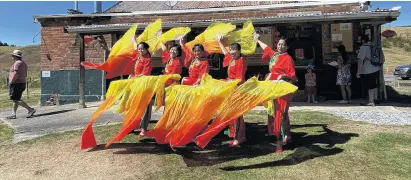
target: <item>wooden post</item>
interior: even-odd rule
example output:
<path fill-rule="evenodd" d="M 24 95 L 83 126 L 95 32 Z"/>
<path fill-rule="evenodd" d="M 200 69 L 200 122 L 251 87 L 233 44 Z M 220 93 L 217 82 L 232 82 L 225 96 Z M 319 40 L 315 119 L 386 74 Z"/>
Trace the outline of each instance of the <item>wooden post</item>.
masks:
<path fill-rule="evenodd" d="M 106 82 L 106 78 L 105 73 L 107 72 L 103 71 L 102 70 L 101 87 L 102 85 L 101 90 L 101 96 L 100 100 L 103 101 L 105 100 L 105 96 L 106 92 L 105 90 Z M 104 55 L 104 62 L 106 61 L 109 55 L 109 51 L 107 50 L 105 50 Z"/>
<path fill-rule="evenodd" d="M 85 101 L 85 67 L 84 67 L 80 65 L 79 70 L 79 108 L 86 108 Z M 78 63 L 84 62 L 85 60 L 85 49 L 84 38 L 84 34 L 80 34 L 80 62 Z"/>

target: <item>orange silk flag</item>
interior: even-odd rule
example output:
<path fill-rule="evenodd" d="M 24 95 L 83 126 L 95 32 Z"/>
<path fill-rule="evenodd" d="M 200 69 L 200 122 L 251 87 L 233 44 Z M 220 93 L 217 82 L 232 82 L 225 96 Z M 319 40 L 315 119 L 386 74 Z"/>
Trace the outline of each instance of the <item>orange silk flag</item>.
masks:
<path fill-rule="evenodd" d="M 84 67 L 102 70 L 107 72 L 106 78 L 109 79 L 119 76 L 133 73 L 134 69 L 133 68 L 135 62 L 133 62 L 134 54 L 134 48 L 132 43 L 131 38 L 135 36 L 135 33 L 138 26 L 137 24 L 134 24 L 124 35 L 121 39 L 116 42 L 112 48 L 108 58 L 106 62 L 102 64 L 96 64 L 89 62 L 83 62 L 81 63 Z"/>
<path fill-rule="evenodd" d="M 186 48 L 190 49 L 191 50 L 195 44 L 201 44 L 208 41 L 214 40 L 221 34 L 225 35 L 226 34 L 229 32 L 233 31 L 236 27 L 237 26 L 230 24 L 232 23 L 214 22 L 208 26 L 206 30 L 197 36 L 196 35 L 195 39 L 185 44 Z"/>
<path fill-rule="evenodd" d="M 122 112 L 125 116 L 122 127 L 118 133 L 106 146 L 107 147 L 116 141 L 120 141 L 139 124 L 146 108 L 154 95 L 157 94 L 155 101 L 158 109 L 162 106 L 165 83 L 168 79 L 179 80 L 181 77 L 177 74 L 172 75 L 150 76 L 142 76 L 131 79 L 121 80 L 115 81 L 111 83 L 106 95 L 107 97 L 103 103 L 95 112 L 82 134 L 81 149 L 91 148 L 96 146 L 96 142 L 92 128 L 93 123 L 103 112 L 113 106 L 122 96 L 123 98 L 119 105 L 118 111 Z M 124 104 L 128 104 L 125 107 Z"/>
<path fill-rule="evenodd" d="M 138 52 L 134 50 L 134 44 L 131 39 L 134 38 L 138 25 L 134 24 L 124 35 L 121 39 L 116 42 L 112 48 L 108 58 L 106 62 L 102 64 L 97 64 L 89 62 L 82 62 L 81 65 L 88 68 L 97 69 L 102 70 L 107 72 L 106 76 L 107 80 L 118 76 L 132 74 L 134 71 L 135 60 L 138 55 Z M 159 42 L 158 37 L 161 31 L 161 19 L 157 19 L 156 21 L 148 25 L 140 35 L 136 39 L 136 43 L 145 42 L 150 45 L 149 52 L 152 53 L 159 49 Z"/>
<path fill-rule="evenodd" d="M 208 123 L 228 96 L 235 88 L 239 82 L 239 80 L 228 82 L 212 79 L 213 78 L 206 73 L 198 86 L 172 85 L 166 90 L 166 105 L 164 114 L 153 129 L 146 133 L 146 135 L 155 138 L 156 142 L 160 144 L 165 144 L 169 143 L 172 148 L 179 146 L 183 146 L 193 141 L 195 138 Z"/>
<path fill-rule="evenodd" d="M 214 136 L 215 136 L 222 130 L 230 123 L 232 123 L 232 119 L 237 118 L 250 110 L 260 104 L 294 92 L 299 88 L 289 83 L 281 80 L 279 81 L 258 81 L 257 77 L 252 77 L 233 91 L 222 105 L 220 110 L 217 114 L 214 120 L 210 126 L 200 135 L 196 139 L 196 144 L 201 147 L 204 148 Z"/>

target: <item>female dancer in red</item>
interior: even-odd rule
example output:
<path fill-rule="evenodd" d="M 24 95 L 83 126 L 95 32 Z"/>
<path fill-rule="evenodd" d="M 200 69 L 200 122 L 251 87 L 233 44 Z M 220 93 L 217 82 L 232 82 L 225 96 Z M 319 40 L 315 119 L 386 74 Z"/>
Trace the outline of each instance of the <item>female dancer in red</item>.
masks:
<path fill-rule="evenodd" d="M 137 76 L 147 75 L 151 75 L 152 67 L 151 55 L 148 50 L 150 45 L 146 44 L 148 43 L 142 42 L 137 45 L 136 40 L 135 42 L 135 37 L 133 37 L 132 40 L 134 44 L 134 52 L 136 60 L 135 66 L 134 69 L 135 69 L 134 74 L 129 75 L 129 78 L 133 78 Z M 147 130 L 148 125 L 151 118 L 152 104 L 150 102 L 146 110 L 140 125 L 141 131 L 139 137 L 142 137 Z"/>
<path fill-rule="evenodd" d="M 176 44 L 172 45 L 170 49 L 168 51 L 167 48 L 163 43 L 161 43 L 162 51 L 163 49 L 162 56 L 162 61 L 164 65 L 165 63 L 165 69 L 163 70 L 163 74 L 169 75 L 170 74 L 181 74 L 182 68 L 182 62 L 180 58 L 182 58 L 184 59 L 181 46 Z M 166 86 L 168 86 L 172 84 L 178 82 L 171 79 L 170 79 L 166 82 Z M 182 41 L 180 38 L 180 42 Z"/>
<path fill-rule="evenodd" d="M 245 80 L 245 73 L 247 69 L 247 66 L 246 66 L 242 56 L 241 55 L 241 48 L 240 44 L 236 43 L 231 44 L 230 46 L 230 50 L 231 51 L 227 52 L 222 42 L 220 41 L 222 41 L 224 37 L 222 35 L 218 42 L 222 51 L 225 56 L 223 62 L 223 66 L 226 67 L 228 66 L 228 74 L 227 81 L 239 79 L 240 81 L 241 79 L 240 84 L 244 82 Z M 230 131 L 229 137 L 235 138 L 234 139 L 234 140 L 230 142 L 230 146 L 236 146 L 246 140 L 245 135 L 245 125 L 243 116 L 241 116 L 237 119 L 233 119 L 231 124 L 229 125 Z"/>
<path fill-rule="evenodd" d="M 191 50 L 186 48 L 182 43 L 180 40 L 180 44 L 182 48 L 185 55 L 184 62 L 185 67 L 189 68 L 189 77 L 184 77 L 182 80 L 182 84 L 185 85 L 196 85 L 200 82 L 203 75 L 209 72 L 209 66 L 208 61 L 205 57 L 205 54 L 203 45 L 199 44 L 195 44 L 193 47 L 192 52 Z"/>
<path fill-rule="evenodd" d="M 263 50 L 264 50 L 262 58 L 263 62 L 269 62 L 269 66 L 270 72 L 266 79 L 271 80 L 283 80 L 291 83 L 297 81 L 297 78 L 295 74 L 295 67 L 294 62 L 292 58 L 287 52 L 287 43 L 285 39 L 280 39 L 277 45 L 277 51 L 273 50 L 268 46 L 264 43 L 259 40 L 259 36 L 257 33 L 254 38 L 258 43 Z M 291 141 L 290 122 L 288 112 L 289 106 L 292 100 L 292 94 L 289 94 L 282 97 L 275 99 L 274 103 L 275 113 L 272 115 L 268 115 L 268 135 L 270 136 L 275 135 L 277 139 L 277 143 L 276 152 L 282 152 L 282 146 L 286 143 Z"/>

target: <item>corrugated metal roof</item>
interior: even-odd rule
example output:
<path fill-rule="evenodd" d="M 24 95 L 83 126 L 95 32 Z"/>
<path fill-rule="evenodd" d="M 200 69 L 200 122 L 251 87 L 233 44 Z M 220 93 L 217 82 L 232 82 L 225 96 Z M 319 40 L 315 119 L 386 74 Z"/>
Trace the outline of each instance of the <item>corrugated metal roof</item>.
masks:
<path fill-rule="evenodd" d="M 167 6 L 164 1 L 122 1 L 110 8 L 105 11 L 106 13 L 125 12 L 148 11 L 148 10 L 152 11 L 173 10 L 201 9 L 212 8 L 234 7 L 247 6 L 265 5 L 278 4 L 301 3 L 302 1 L 179 1 L 172 7 Z M 303 1 L 304 3 L 308 1 Z"/>
<path fill-rule="evenodd" d="M 286 14 L 279 16 L 272 16 L 249 18 L 241 18 L 219 19 L 200 20 L 184 21 L 170 21 L 162 22 L 163 27 L 174 27 L 179 25 L 184 26 L 191 26 L 195 24 L 199 26 L 207 26 L 211 22 L 220 21 L 236 23 L 242 23 L 247 20 L 251 20 L 254 22 L 276 22 L 299 21 L 306 20 L 321 21 L 347 19 L 347 20 L 354 19 L 372 19 L 386 17 L 390 17 L 395 18 L 399 16 L 399 11 L 395 10 L 384 9 L 382 10 L 372 10 L 353 12 L 322 13 L 296 14 Z M 111 30 L 116 31 L 123 31 L 131 27 L 132 23 L 126 23 L 124 24 L 112 24 L 98 25 L 76 26 L 69 26 L 65 28 L 68 32 L 85 32 L 88 30 L 95 32 L 102 31 L 107 31 Z M 139 28 L 144 28 L 150 23 L 139 23 Z"/>
<path fill-rule="evenodd" d="M 169 10 L 165 9 L 161 10 L 156 10 L 151 7 L 149 8 L 144 8 L 138 11 L 129 11 L 125 10 L 108 12 L 104 13 L 88 14 L 65 14 L 43 15 L 34 15 L 34 21 L 37 22 L 38 20 L 52 18 L 72 18 L 76 17 L 79 18 L 102 17 L 109 17 L 132 16 L 147 16 L 156 15 L 181 14 L 204 13 L 222 12 L 233 11 L 241 11 L 254 10 L 273 9 L 298 8 L 312 6 L 331 6 L 338 5 L 355 4 L 359 4 L 359 1 L 353 0 L 346 0 L 344 1 L 322 1 L 318 2 L 304 1 L 289 1 L 286 3 L 274 3 L 272 2 L 267 4 L 268 1 L 256 2 L 258 1 L 247 1 L 243 3 L 234 2 L 238 5 L 234 6 L 224 4 L 224 7 L 210 7 L 210 5 L 200 6 L 196 6 L 199 8 L 193 8 L 177 9 L 173 8 Z M 357 9 L 353 9 L 356 11 Z"/>

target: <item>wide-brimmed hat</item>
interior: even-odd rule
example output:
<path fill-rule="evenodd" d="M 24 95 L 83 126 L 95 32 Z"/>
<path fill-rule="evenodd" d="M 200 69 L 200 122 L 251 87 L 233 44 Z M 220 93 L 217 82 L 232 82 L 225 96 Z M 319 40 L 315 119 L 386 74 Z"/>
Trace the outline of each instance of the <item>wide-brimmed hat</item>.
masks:
<path fill-rule="evenodd" d="M 14 50 L 11 54 L 11 55 L 19 57 L 22 57 L 23 55 L 22 51 L 18 50 Z"/>

